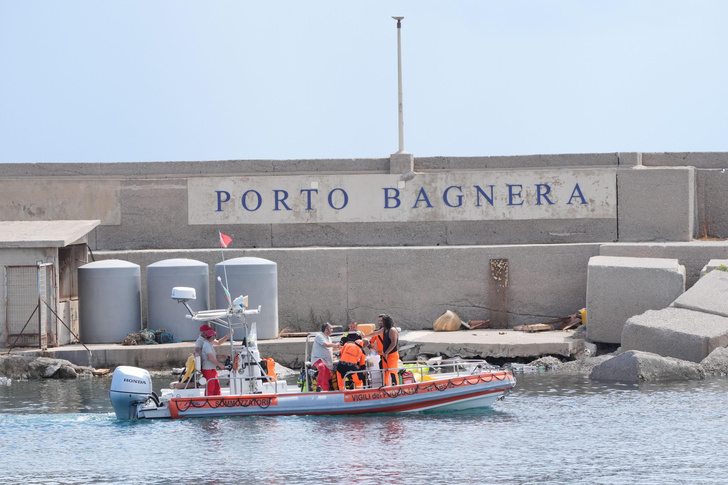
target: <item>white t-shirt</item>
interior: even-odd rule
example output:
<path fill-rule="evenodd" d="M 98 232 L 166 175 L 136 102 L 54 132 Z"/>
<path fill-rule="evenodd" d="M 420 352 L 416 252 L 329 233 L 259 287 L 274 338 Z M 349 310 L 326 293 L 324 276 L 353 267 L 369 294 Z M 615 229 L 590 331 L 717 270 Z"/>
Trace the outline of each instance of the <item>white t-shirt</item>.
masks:
<path fill-rule="evenodd" d="M 206 340 L 203 343 L 201 351 L 201 357 L 202 362 L 201 365 L 201 369 L 205 370 L 216 369 L 216 365 L 209 359 L 208 354 L 212 354 L 215 355 L 214 347 L 212 343 Z"/>
<path fill-rule="evenodd" d="M 332 369 L 333 367 L 333 351 L 331 347 L 327 348 L 322 344 L 327 343 L 332 344 L 331 338 L 321 333 L 316 336 L 314 342 L 311 357 L 311 362 L 314 363 L 319 360 L 323 361 L 327 368 Z"/>

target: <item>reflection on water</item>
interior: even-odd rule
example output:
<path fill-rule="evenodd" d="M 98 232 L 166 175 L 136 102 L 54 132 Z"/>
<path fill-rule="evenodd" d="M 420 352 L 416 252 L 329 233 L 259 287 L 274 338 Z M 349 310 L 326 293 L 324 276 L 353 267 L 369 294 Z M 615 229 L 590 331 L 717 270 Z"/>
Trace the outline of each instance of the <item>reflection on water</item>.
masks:
<path fill-rule="evenodd" d="M 534 374 L 520 376 L 517 387 L 505 400 L 488 409 L 453 412 L 400 415 L 217 418 L 124 422 L 115 420 L 108 398 L 110 379 L 67 381 L 14 381 L 10 387 L 0 387 L 0 441 L 2 448 L 0 483 L 350 483 L 365 484 L 398 483 L 427 484 L 474 483 L 723 483 L 728 469 L 721 452 L 728 405 L 728 379 L 724 377 L 686 383 L 628 385 L 596 383 L 582 377 Z M 157 389 L 169 379 L 154 383 Z"/>

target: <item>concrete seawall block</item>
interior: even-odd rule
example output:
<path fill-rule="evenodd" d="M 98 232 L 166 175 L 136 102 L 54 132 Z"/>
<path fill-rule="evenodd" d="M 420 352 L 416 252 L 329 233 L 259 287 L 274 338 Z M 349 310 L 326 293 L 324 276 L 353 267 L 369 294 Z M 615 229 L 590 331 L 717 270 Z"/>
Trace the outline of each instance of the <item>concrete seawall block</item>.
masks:
<path fill-rule="evenodd" d="M 685 268 L 673 259 L 632 258 L 597 256 L 589 259 L 587 278 L 587 339 L 596 342 L 620 344 L 622 337 L 622 330 L 627 319 L 646 311 L 666 308 L 685 290 Z"/>
<path fill-rule="evenodd" d="M 719 267 L 722 266 L 728 267 L 728 259 L 711 259 L 702 269 L 700 273 L 702 277 L 703 276 L 714 270 Z"/>
<path fill-rule="evenodd" d="M 728 272 L 722 271 L 711 271 L 700 279 L 692 288 L 678 297 L 674 302 L 672 306 L 725 317 L 728 317 Z"/>
<path fill-rule="evenodd" d="M 652 258 L 673 258 L 678 260 L 680 264 L 686 267 L 686 288 L 692 287 L 702 275 L 700 270 L 712 259 L 728 259 L 728 241 L 693 241 L 691 242 L 654 243 L 607 243 L 601 245 L 599 255 L 606 256 Z"/>
<path fill-rule="evenodd" d="M 617 178 L 619 198 L 619 241 L 690 241 L 696 233 L 697 228 L 695 171 L 692 167 L 670 168 L 650 168 L 637 167 L 618 170 Z"/>
<path fill-rule="evenodd" d="M 728 318 L 680 308 L 669 307 L 661 310 L 649 310 L 642 314 L 630 318 L 625 324 L 622 335 L 622 347 L 623 351 L 632 350 L 639 350 L 669 357 L 695 362 L 700 362 L 710 354 L 714 349 L 728 345 Z"/>

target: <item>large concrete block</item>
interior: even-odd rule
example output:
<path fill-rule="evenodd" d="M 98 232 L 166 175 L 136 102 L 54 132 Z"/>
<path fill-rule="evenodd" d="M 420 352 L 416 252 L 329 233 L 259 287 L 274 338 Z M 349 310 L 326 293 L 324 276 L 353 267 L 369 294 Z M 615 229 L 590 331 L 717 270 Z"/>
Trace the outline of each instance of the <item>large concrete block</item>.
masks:
<path fill-rule="evenodd" d="M 681 295 L 674 301 L 673 306 L 677 308 L 681 308 L 727 317 L 728 317 L 728 273 L 724 271 L 714 270 L 704 276 L 689 290 Z"/>
<path fill-rule="evenodd" d="M 728 318 L 680 308 L 669 307 L 661 310 L 651 310 L 639 315 L 632 317 L 626 322 L 622 334 L 622 350 L 639 350 L 653 353 L 664 356 L 695 362 L 700 362 L 710 354 L 714 349 L 728 345 Z"/>
<path fill-rule="evenodd" d="M 700 241 L 665 243 L 609 243 L 601 245 L 599 255 L 606 256 L 652 258 L 673 258 L 686 267 L 686 288 L 690 288 L 702 276 L 701 269 L 713 258 L 728 258 L 728 241 L 723 241 Z"/>
<path fill-rule="evenodd" d="M 596 342 L 620 344 L 623 326 L 628 319 L 645 311 L 666 308 L 685 290 L 685 268 L 674 259 L 630 258 L 597 256 L 589 259 L 587 279 L 587 299 L 586 303 L 588 323 L 587 328 L 587 339 Z"/>
<path fill-rule="evenodd" d="M 617 174 L 618 194 L 618 205 L 619 241 L 690 241 L 696 233 L 697 228 L 695 171 L 692 167 L 670 168 L 647 168 L 639 167 L 620 169 Z"/>
<path fill-rule="evenodd" d="M 698 225 L 698 235 L 701 237 L 724 238 L 728 236 L 728 171 L 724 168 L 697 170 L 696 178 L 699 220 Z"/>

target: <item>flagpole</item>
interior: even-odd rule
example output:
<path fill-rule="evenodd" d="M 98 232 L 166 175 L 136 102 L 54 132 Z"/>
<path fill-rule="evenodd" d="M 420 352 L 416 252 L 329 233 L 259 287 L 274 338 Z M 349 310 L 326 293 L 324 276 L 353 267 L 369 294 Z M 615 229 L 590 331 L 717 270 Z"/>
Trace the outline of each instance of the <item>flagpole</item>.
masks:
<path fill-rule="evenodd" d="M 226 298 L 228 302 L 228 310 L 230 310 L 232 304 L 231 299 L 228 288 L 228 280 L 225 262 L 224 251 L 224 247 L 222 235 L 221 231 L 219 229 L 219 238 L 221 254 L 222 261 L 225 278 L 225 282 L 224 289 L 226 294 Z M 228 316 L 228 331 L 230 335 L 229 342 L 230 340 L 231 355 L 231 359 L 235 358 L 234 357 L 234 347 L 232 333 L 232 326 L 229 313 Z"/>

